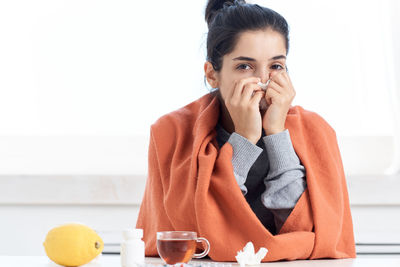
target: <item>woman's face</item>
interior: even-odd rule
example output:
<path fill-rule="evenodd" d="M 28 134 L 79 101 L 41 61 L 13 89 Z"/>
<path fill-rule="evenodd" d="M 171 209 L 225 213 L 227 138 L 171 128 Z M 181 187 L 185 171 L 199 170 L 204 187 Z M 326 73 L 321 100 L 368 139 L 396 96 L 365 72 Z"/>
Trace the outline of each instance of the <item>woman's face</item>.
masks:
<path fill-rule="evenodd" d="M 220 91 L 222 98 L 225 99 L 227 95 L 232 93 L 235 83 L 241 79 L 253 76 L 261 78 L 261 83 L 266 83 L 272 73 L 275 72 L 285 70 L 286 62 L 286 50 L 284 37 L 278 32 L 269 29 L 264 31 L 247 31 L 240 34 L 237 44 L 232 52 L 223 56 L 222 67 L 220 71 L 213 74 L 215 78 L 213 87 L 218 87 Z"/>

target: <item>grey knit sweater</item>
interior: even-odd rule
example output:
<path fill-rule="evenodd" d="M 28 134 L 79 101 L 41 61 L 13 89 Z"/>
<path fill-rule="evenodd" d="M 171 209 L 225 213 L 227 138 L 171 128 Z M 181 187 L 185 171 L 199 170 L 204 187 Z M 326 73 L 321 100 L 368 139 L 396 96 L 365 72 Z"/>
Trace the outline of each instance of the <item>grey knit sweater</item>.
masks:
<path fill-rule="evenodd" d="M 253 211 L 265 227 L 273 234 L 277 234 L 297 202 L 306 187 L 305 170 L 294 150 L 290 137 L 288 129 L 280 133 L 267 136 L 263 130 L 262 136 L 255 146 L 245 138 L 234 132 L 230 134 L 218 123 L 216 127 L 218 144 L 221 148 L 227 141 L 233 146 L 233 152 L 232 163 L 236 180 L 246 199 Z"/>

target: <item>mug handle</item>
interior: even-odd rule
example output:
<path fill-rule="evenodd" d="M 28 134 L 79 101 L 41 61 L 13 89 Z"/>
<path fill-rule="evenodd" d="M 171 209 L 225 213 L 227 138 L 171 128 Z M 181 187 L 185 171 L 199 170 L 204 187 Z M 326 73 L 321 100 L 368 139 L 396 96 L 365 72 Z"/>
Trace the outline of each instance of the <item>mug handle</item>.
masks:
<path fill-rule="evenodd" d="M 202 253 L 196 254 L 193 255 L 194 258 L 202 258 L 206 256 L 209 252 L 210 248 L 210 244 L 208 240 L 206 238 L 200 237 L 196 239 L 196 242 L 201 242 L 206 244 L 206 248 L 205 249 Z"/>

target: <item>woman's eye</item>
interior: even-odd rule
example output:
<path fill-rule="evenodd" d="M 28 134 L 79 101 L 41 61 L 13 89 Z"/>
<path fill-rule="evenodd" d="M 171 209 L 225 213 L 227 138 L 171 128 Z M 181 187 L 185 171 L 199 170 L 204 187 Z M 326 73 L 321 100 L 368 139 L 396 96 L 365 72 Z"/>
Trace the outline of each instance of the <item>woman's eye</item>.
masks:
<path fill-rule="evenodd" d="M 283 66 L 282 66 L 278 64 L 275 64 L 270 67 L 275 70 L 279 70 L 284 69 Z"/>
<path fill-rule="evenodd" d="M 250 67 L 250 66 L 246 64 L 242 64 L 238 66 L 237 69 L 243 70 L 247 70 L 248 68 L 247 67 L 251 68 Z"/>

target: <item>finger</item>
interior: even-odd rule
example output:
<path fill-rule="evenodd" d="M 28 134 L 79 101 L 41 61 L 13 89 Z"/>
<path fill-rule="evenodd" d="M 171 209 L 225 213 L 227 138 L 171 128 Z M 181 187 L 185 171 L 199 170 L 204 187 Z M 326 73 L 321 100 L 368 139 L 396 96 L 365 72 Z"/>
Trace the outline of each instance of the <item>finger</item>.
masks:
<path fill-rule="evenodd" d="M 288 82 L 291 86 L 291 88 L 292 86 L 293 88 L 292 83 L 289 73 L 285 72 L 285 75 L 283 75 L 287 78 Z"/>
<path fill-rule="evenodd" d="M 289 73 L 285 70 L 284 72 L 283 70 L 283 75 L 287 80 L 290 84 L 291 81 L 289 75 Z"/>
<path fill-rule="evenodd" d="M 268 86 L 267 92 L 271 89 L 275 90 L 280 93 L 283 94 L 286 92 L 285 88 L 284 88 L 279 84 L 276 82 L 272 80 L 271 80 Z"/>
<path fill-rule="evenodd" d="M 246 84 L 243 89 L 243 92 L 241 98 L 242 101 L 249 102 L 252 97 L 254 94 L 254 92 L 260 90 L 260 86 L 256 84 L 252 83 L 254 84 Z"/>
<path fill-rule="evenodd" d="M 289 103 L 290 104 L 293 100 L 295 96 L 295 93 L 289 92 L 291 93 L 282 93 L 272 88 L 271 88 L 267 91 L 268 95 L 268 98 L 273 102 L 277 104 L 282 105 Z"/>
<path fill-rule="evenodd" d="M 293 86 L 292 82 L 288 73 L 287 72 L 283 72 L 283 77 L 285 77 L 287 81 L 288 87 L 286 87 L 290 90 L 288 91 L 291 97 L 292 95 L 293 99 L 296 94 L 296 92 Z"/>
<path fill-rule="evenodd" d="M 281 86 L 282 87 L 289 87 L 288 79 L 285 77 L 285 73 L 287 72 L 281 71 L 278 73 L 277 73 L 271 77 L 271 80 L 275 82 Z"/>
<path fill-rule="evenodd" d="M 283 86 L 274 81 L 271 80 L 270 84 L 271 85 L 267 87 L 270 88 L 274 89 L 279 92 L 283 95 L 289 99 L 293 99 L 294 98 L 296 94 L 295 90 L 291 84 L 291 82 L 289 85 Z"/>
<path fill-rule="evenodd" d="M 249 78 L 242 79 L 237 82 L 233 90 L 232 97 L 233 98 L 238 99 L 241 97 L 244 85 L 248 83 L 258 83 L 260 79 L 261 78 L 255 77 L 247 77 Z"/>
<path fill-rule="evenodd" d="M 271 88 L 272 89 L 267 90 L 266 95 L 265 93 L 265 98 L 267 102 L 268 105 L 270 105 L 278 99 L 279 98 L 283 96 L 278 92 L 275 90 Z"/>
<path fill-rule="evenodd" d="M 255 91 L 253 96 L 250 101 L 250 105 L 253 106 L 259 107 L 258 106 L 262 98 L 264 97 L 265 93 L 263 90 L 258 90 L 256 91 Z"/>

